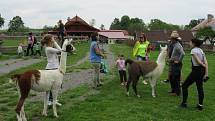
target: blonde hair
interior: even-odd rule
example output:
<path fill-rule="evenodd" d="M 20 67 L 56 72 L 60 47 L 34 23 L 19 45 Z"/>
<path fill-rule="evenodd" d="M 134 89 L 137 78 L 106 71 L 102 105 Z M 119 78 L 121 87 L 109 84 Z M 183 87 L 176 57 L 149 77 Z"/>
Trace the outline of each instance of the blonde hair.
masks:
<path fill-rule="evenodd" d="M 44 35 L 43 39 L 41 40 L 41 44 L 42 46 L 46 45 L 50 45 L 49 44 L 52 40 L 53 35 L 49 34 L 45 34 L 47 35 Z"/>

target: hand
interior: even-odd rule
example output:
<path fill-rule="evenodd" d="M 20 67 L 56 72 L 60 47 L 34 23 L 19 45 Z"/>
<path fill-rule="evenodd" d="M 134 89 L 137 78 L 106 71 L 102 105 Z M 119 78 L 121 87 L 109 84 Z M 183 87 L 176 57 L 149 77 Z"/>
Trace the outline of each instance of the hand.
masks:
<path fill-rule="evenodd" d="M 178 64 L 180 62 L 178 61 L 174 61 L 174 63 Z"/>
<path fill-rule="evenodd" d="M 204 75 L 203 80 L 205 82 L 209 79 L 208 75 Z"/>

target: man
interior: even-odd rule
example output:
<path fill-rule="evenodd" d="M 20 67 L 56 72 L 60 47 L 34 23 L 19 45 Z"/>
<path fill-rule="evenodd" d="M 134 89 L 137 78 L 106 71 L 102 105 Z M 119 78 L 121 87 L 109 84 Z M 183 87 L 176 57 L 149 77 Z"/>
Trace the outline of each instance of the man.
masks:
<path fill-rule="evenodd" d="M 185 54 L 185 53 L 182 46 L 179 42 L 179 35 L 177 31 L 173 31 L 170 37 L 172 45 L 172 48 L 170 48 L 169 53 L 169 55 L 171 55 L 169 59 L 169 77 L 171 86 L 171 90 L 170 94 L 174 96 L 180 96 L 181 92 L 180 85 L 180 80 L 182 65 L 182 61 Z"/>
<path fill-rule="evenodd" d="M 59 20 L 58 24 L 59 28 L 58 38 L 61 40 L 61 47 L 62 47 L 64 40 L 65 28 L 63 22 L 62 24 L 62 20 Z"/>

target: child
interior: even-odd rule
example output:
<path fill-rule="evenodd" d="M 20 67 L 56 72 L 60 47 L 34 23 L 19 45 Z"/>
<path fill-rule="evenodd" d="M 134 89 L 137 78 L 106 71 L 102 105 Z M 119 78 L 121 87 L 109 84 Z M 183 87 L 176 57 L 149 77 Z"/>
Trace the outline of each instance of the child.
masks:
<path fill-rule="evenodd" d="M 17 52 L 18 56 L 24 56 L 23 44 L 21 42 L 18 47 Z"/>
<path fill-rule="evenodd" d="M 125 64 L 124 55 L 119 55 L 117 61 L 116 62 L 116 66 L 118 67 L 118 71 L 119 71 L 121 86 L 122 85 L 126 84 L 127 79 L 126 74 L 126 69 Z"/>
<path fill-rule="evenodd" d="M 181 104 L 181 107 L 187 107 L 187 103 L 188 91 L 189 86 L 195 82 L 196 82 L 196 84 L 198 92 L 199 102 L 196 107 L 198 110 L 202 110 L 203 108 L 204 91 L 203 90 L 203 81 L 209 79 L 208 74 L 208 65 L 206 57 L 203 51 L 200 47 L 203 42 L 203 41 L 196 39 L 192 39 L 190 43 L 190 44 L 192 48 L 191 52 L 192 58 L 191 57 L 192 63 L 192 70 L 190 74 L 188 76 L 184 82 L 182 86 L 183 96 L 183 100 Z"/>
<path fill-rule="evenodd" d="M 57 43 L 54 38 L 55 37 L 49 34 L 46 34 L 43 38 L 41 42 L 42 46 L 46 47 L 45 48 L 45 52 L 47 57 L 48 64 L 47 62 L 46 70 L 54 70 L 59 68 L 59 61 L 58 56 L 57 54 L 61 52 L 62 49 L 60 47 Z M 53 100 L 51 91 L 50 90 L 49 96 L 49 100 L 48 104 L 51 105 Z M 61 106 L 61 104 L 57 102 L 56 103 L 56 104 Z"/>
<path fill-rule="evenodd" d="M 41 46 L 40 42 L 37 42 L 35 45 L 35 50 L 36 50 L 35 55 L 36 57 L 38 53 L 40 57 L 41 55 Z"/>

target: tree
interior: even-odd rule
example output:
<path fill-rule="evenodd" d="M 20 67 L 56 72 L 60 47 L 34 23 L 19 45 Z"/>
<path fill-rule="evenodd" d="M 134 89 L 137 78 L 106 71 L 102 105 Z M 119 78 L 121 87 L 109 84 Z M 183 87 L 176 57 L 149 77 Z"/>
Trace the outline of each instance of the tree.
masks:
<path fill-rule="evenodd" d="M 9 25 L 8 31 L 11 32 L 16 32 L 21 31 L 21 32 L 25 31 L 29 31 L 29 28 L 24 26 L 24 22 L 23 22 L 21 17 L 19 16 L 15 16 L 15 18 L 14 16 L 12 20 L 10 20 L 8 27 Z"/>
<path fill-rule="evenodd" d="M 149 30 L 176 30 L 180 29 L 180 26 L 171 24 L 167 24 L 167 23 L 162 21 L 158 19 L 152 19 L 149 24 L 148 27 Z"/>
<path fill-rule="evenodd" d="M 209 40 L 212 46 L 213 45 L 215 44 L 215 31 L 210 27 L 204 27 L 206 28 L 199 29 L 195 35 L 197 38 L 204 38 L 204 40 Z"/>
<path fill-rule="evenodd" d="M 1 17 L 1 13 L 0 15 L 0 29 L 4 24 L 4 18 Z"/>
<path fill-rule="evenodd" d="M 196 19 L 198 20 L 192 19 L 188 25 L 185 25 L 185 29 L 190 30 L 191 29 L 202 22 L 204 19 Z"/>
<path fill-rule="evenodd" d="M 53 29 L 55 27 L 45 25 L 43 28 L 43 31 L 46 32 L 47 32 Z"/>
<path fill-rule="evenodd" d="M 123 30 L 127 30 L 129 26 L 130 22 L 130 20 L 129 16 L 125 15 L 121 17 L 121 22 L 120 23 Z"/>
<path fill-rule="evenodd" d="M 105 28 L 104 24 L 101 24 L 100 29 L 101 30 L 105 30 Z"/>
<path fill-rule="evenodd" d="M 121 27 L 122 29 L 119 18 L 115 18 L 113 22 L 111 23 L 110 30 L 115 30 L 119 29 L 120 31 Z"/>
<path fill-rule="evenodd" d="M 91 19 L 89 23 L 90 26 L 95 26 L 96 22 L 96 20 L 95 19 Z"/>

